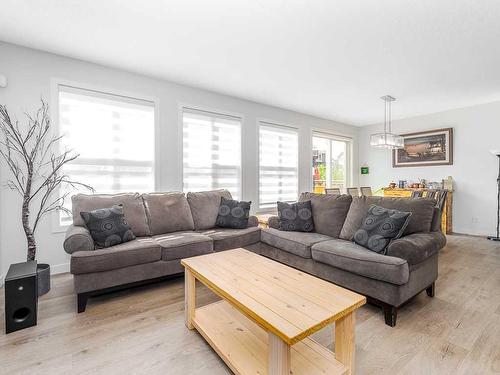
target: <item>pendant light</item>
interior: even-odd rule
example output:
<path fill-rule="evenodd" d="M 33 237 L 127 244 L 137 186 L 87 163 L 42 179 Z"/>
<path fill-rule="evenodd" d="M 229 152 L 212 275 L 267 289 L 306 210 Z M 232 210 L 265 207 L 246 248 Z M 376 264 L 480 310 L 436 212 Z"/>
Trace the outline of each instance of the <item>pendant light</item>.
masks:
<path fill-rule="evenodd" d="M 392 133 L 392 119 L 391 106 L 392 102 L 396 100 L 395 98 L 389 95 L 386 95 L 380 98 L 385 102 L 384 125 L 384 132 L 371 135 L 370 141 L 370 145 L 374 147 L 390 149 L 399 149 L 404 147 L 404 141 L 403 137 Z"/>

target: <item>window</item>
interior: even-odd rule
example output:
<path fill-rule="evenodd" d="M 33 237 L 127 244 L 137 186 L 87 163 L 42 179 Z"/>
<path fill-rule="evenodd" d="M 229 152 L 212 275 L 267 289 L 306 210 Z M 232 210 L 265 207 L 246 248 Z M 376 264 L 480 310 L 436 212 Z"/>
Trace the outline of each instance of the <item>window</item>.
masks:
<path fill-rule="evenodd" d="M 312 160 L 313 192 L 317 193 L 324 193 L 326 188 L 340 188 L 343 193 L 348 186 L 350 173 L 350 145 L 351 141 L 349 139 L 326 134 L 314 132 L 312 140 L 313 151 Z"/>
<path fill-rule="evenodd" d="M 201 191 L 225 188 L 230 191 L 234 199 L 241 199 L 241 118 L 233 116 L 187 108 L 183 108 L 183 191 Z"/>
<path fill-rule="evenodd" d="M 83 182 L 93 187 L 96 193 L 146 192 L 155 190 L 154 166 L 154 152 L 155 108 L 153 102 L 65 86 L 58 85 L 58 104 L 59 132 L 63 135 L 61 148 L 73 150 L 80 157 L 64 166 L 63 173 L 76 181 Z M 67 214 L 60 213 L 59 218 L 59 225 L 68 225 L 71 221 Z M 71 202 L 66 201 L 67 208 L 71 208 Z"/>
<path fill-rule="evenodd" d="M 296 129 L 260 121 L 259 126 L 259 209 L 269 209 L 276 208 L 276 201 L 296 201 L 298 194 L 298 133 Z"/>

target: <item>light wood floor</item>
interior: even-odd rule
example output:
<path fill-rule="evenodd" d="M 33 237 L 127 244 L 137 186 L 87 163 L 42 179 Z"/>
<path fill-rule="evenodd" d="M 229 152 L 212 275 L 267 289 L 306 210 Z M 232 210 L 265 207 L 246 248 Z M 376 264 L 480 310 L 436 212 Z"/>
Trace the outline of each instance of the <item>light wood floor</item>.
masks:
<path fill-rule="evenodd" d="M 185 328 L 183 320 L 183 279 L 179 278 L 155 285 L 91 299 L 85 313 L 76 315 L 71 275 L 65 274 L 54 277 L 52 291 L 39 301 L 39 320 L 37 326 L 7 335 L 0 333 L 0 374 L 170 374 L 174 375 L 211 374 L 230 374 L 225 365 L 198 334 Z M 385 325 L 382 314 L 377 308 L 367 305 L 358 310 L 356 332 L 357 374 L 500 374 L 500 245 L 478 238 L 462 236 L 448 236 L 448 246 L 440 254 L 440 274 L 437 284 L 436 297 L 432 299 L 422 293 L 400 310 L 397 325 L 394 329 Z M 332 328 L 328 327 L 313 336 L 317 341 L 332 348 Z M 214 300 L 214 296 L 205 289 L 198 289 L 199 304 L 204 304 Z M 4 332 L 4 292 L 0 289 L 0 331 Z"/>

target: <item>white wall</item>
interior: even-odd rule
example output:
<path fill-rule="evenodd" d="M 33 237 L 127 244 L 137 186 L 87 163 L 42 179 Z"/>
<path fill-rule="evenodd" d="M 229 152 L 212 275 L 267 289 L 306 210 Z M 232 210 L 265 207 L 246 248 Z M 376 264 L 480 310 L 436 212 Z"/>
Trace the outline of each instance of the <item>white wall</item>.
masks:
<path fill-rule="evenodd" d="M 351 136 L 354 140 L 353 165 L 358 166 L 356 142 L 357 130 L 350 126 L 252 102 L 113 69 L 60 56 L 0 42 L 0 73 L 6 75 L 9 81 L 8 88 L 0 88 L 0 103 L 7 105 L 10 112 L 23 121 L 23 111 L 33 111 L 39 104 L 40 96 L 50 100 L 50 82 L 52 77 L 148 96 L 153 96 L 159 98 L 160 135 L 160 148 L 159 153 L 160 171 L 159 190 L 181 190 L 181 156 L 179 149 L 178 105 L 182 103 L 239 113 L 244 116 L 243 133 L 244 142 L 242 163 L 243 173 L 242 180 L 243 199 L 257 203 L 257 160 L 258 162 L 256 120 L 262 118 L 299 127 L 299 191 L 309 190 L 311 185 L 311 128 L 324 129 L 334 133 Z M 11 263 L 23 261 L 26 255 L 26 245 L 20 222 L 20 199 L 13 193 L 2 187 L 0 194 L 0 275 L 4 274 Z M 37 234 L 38 246 L 38 261 L 50 263 L 54 271 L 66 271 L 69 258 L 62 249 L 63 233 L 52 233 L 51 219 L 47 218 L 40 226 Z M 8 171 L 2 162 L 0 172 L 2 182 L 8 175 Z"/>
<path fill-rule="evenodd" d="M 500 149 L 500 102 L 485 104 L 395 121 L 393 125 L 394 132 L 402 133 L 449 127 L 454 127 L 454 164 L 449 166 L 392 168 L 391 152 L 370 147 L 369 142 L 370 135 L 383 129 L 382 124 L 359 128 L 359 158 L 360 164 L 366 163 L 370 168 L 370 175 L 360 176 L 359 181 L 361 185 L 371 186 L 377 189 L 392 181 L 424 179 L 431 181 L 440 181 L 450 175 L 455 179 L 453 211 L 453 232 L 478 235 L 490 235 L 494 233 L 496 222 L 496 179 L 498 171 L 498 159 L 489 152 L 490 149 Z"/>

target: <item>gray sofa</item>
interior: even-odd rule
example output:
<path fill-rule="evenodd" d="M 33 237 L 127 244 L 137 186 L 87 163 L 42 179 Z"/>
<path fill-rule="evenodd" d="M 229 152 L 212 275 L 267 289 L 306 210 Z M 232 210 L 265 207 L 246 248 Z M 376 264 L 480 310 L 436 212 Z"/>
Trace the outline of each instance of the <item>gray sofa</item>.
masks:
<path fill-rule="evenodd" d="M 269 228 L 261 230 L 261 242 L 247 246 L 247 249 L 367 296 L 369 301 L 382 307 L 385 315 L 385 323 L 394 327 L 397 317 L 397 308 L 417 294 L 426 289 L 428 296 L 434 296 L 435 284 L 438 274 L 438 252 L 446 243 L 446 239 L 440 230 L 440 212 L 433 199 L 421 198 L 417 199 L 374 197 L 353 197 L 346 195 L 321 195 L 303 192 L 299 201 L 311 200 L 315 229 L 314 233 L 279 231 L 279 217 L 270 217 Z M 386 255 L 375 253 L 360 246 L 351 241 L 355 231 L 359 228 L 371 204 L 413 213 L 402 238 L 392 241 L 388 247 Z"/>
<path fill-rule="evenodd" d="M 78 195 L 73 198 L 73 224 L 67 232 L 64 248 L 71 256 L 71 272 L 74 276 L 79 312 L 84 311 L 89 296 L 155 280 L 184 272 L 179 262 L 183 258 L 242 247 L 367 296 L 369 301 L 383 307 L 386 324 L 392 326 L 396 324 L 397 308 L 424 289 L 433 297 L 438 273 L 438 252 L 447 242 L 440 229 L 441 215 L 434 199 L 420 198 L 416 199 L 373 197 L 352 197 L 348 195 L 322 195 L 303 192 L 300 201 L 311 200 L 315 229 L 314 233 L 279 231 L 279 217 L 270 217 L 269 228 L 260 230 L 256 217 L 250 217 L 248 228 L 240 230 L 214 228 L 221 197 L 231 198 L 227 190 L 209 192 L 191 193 L 168 193 L 104 195 Z M 360 226 L 371 204 L 413 213 L 402 237 L 391 242 L 385 255 L 372 252 L 352 242 L 353 234 Z M 89 233 L 84 226 L 79 212 L 120 204 L 124 204 L 124 213 L 134 233 L 138 236 L 136 240 L 104 249 L 96 249 Z"/>
<path fill-rule="evenodd" d="M 184 272 L 179 260 L 183 258 L 250 245 L 260 241 L 260 231 L 256 217 L 250 217 L 248 227 L 244 229 L 230 229 L 214 228 L 221 197 L 231 198 L 231 194 L 226 190 L 183 194 L 175 192 L 143 194 L 131 193 L 111 195 L 90 195 L 78 194 L 72 198 L 73 210 L 73 224 L 68 228 L 63 246 L 66 252 L 71 254 L 70 271 L 74 276 L 74 282 L 77 299 L 78 312 L 85 311 L 88 298 L 93 295 L 100 294 L 160 279 Z M 128 222 L 137 238 L 132 241 L 103 249 L 97 249 L 91 236 L 80 216 L 80 212 L 109 207 L 115 204 L 122 204 Z"/>

